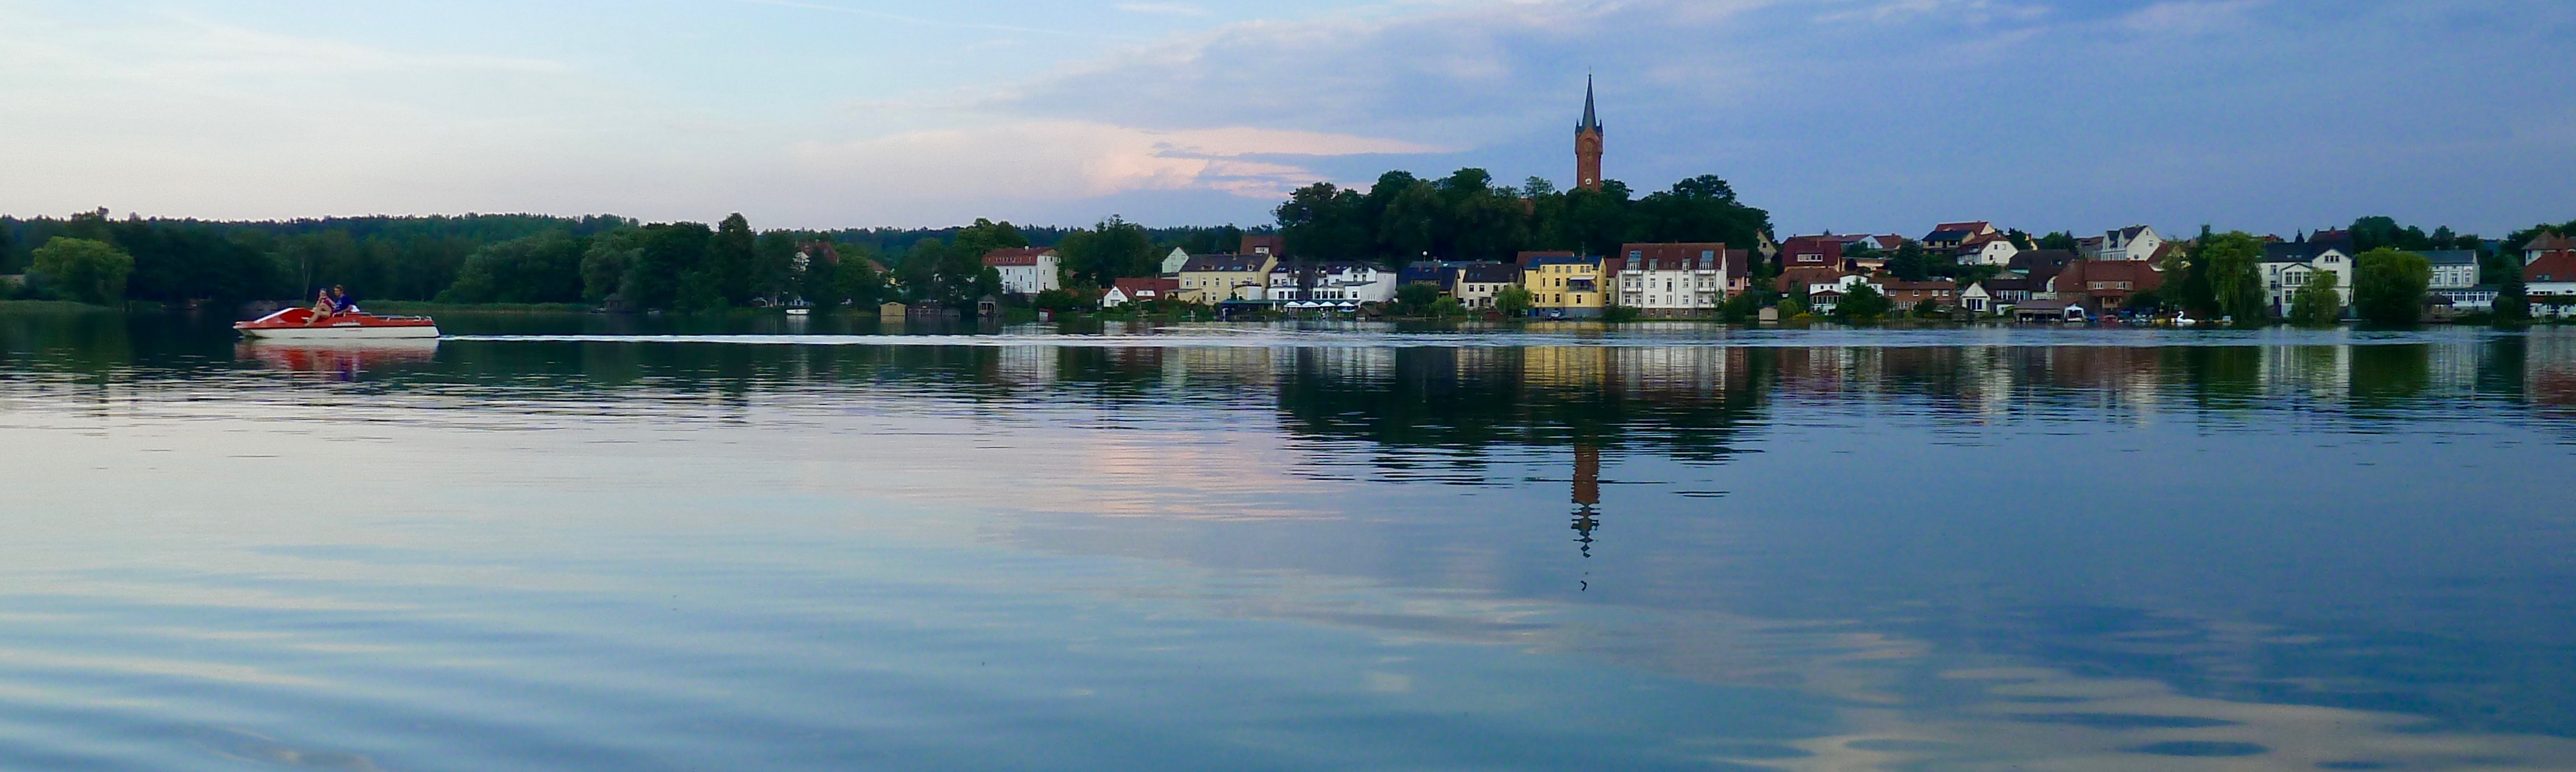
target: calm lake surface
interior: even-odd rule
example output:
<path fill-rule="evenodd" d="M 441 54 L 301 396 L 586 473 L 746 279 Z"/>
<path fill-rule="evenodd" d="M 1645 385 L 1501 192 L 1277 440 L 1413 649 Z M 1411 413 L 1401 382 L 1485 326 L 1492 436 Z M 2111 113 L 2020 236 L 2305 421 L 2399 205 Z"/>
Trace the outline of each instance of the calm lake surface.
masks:
<path fill-rule="evenodd" d="M 2220 332 L 2025 329 L 1732 332 L 1701 326 L 1456 331 L 1189 327 L 882 336 L 872 323 L 447 315 L 437 345 L 350 350 L 238 344 L 220 319 L 0 311 L 0 769 L 211 770 L 2059 769 L 2576 769 L 2576 331 Z"/>

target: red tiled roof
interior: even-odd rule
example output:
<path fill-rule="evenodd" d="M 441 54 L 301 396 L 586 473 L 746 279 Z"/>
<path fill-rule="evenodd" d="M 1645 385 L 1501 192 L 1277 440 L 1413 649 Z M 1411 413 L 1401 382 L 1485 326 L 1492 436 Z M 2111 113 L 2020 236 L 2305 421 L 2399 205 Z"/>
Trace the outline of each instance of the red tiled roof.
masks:
<path fill-rule="evenodd" d="M 983 265 L 990 267 L 1021 266 L 1036 266 L 1040 257 L 1056 254 L 1054 249 L 1048 248 L 1007 248 L 993 250 L 983 255 Z"/>
<path fill-rule="evenodd" d="M 1166 294 L 1179 291 L 1180 281 L 1176 278 L 1142 277 L 1144 278 L 1121 278 L 1113 280 L 1113 288 L 1130 297 L 1134 297 L 1143 292 Z"/>

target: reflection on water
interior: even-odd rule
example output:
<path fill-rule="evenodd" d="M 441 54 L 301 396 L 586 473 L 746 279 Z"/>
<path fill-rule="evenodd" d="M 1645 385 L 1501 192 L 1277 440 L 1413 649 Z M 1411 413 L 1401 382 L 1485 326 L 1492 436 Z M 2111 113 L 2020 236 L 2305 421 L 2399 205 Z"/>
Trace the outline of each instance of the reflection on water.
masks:
<path fill-rule="evenodd" d="M 0 458 L 19 478 L 13 539 L 0 554 L 0 765 L 12 767 L 446 769 L 1382 767 L 1829 769 L 2539 769 L 2576 767 L 2576 519 L 2561 502 L 2576 466 L 2576 334 L 1985 330 L 1728 332 L 1699 327 L 1623 329 L 1104 328 L 1063 340 L 1038 329 L 896 331 L 586 317 L 441 318 L 460 337 L 407 351 L 238 345 L 211 320 L 0 313 Z"/>

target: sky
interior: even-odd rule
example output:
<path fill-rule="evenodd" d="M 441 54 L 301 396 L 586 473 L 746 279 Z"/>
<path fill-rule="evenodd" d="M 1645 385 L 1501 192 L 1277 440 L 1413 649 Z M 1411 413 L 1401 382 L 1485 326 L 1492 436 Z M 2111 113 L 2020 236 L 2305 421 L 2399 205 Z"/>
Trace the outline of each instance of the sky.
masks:
<path fill-rule="evenodd" d="M 1644 193 L 1699 174 L 1719 174 L 1786 232 L 1927 232 L 1935 221 L 1986 220 L 2025 230 L 2091 233 L 2140 223 L 2187 234 L 2202 226 L 2286 234 L 2377 215 L 2491 235 L 2576 214 L 2576 2 L 2554 0 L 1078 0 L 0 0 L 0 213 L 24 216 L 106 209 L 149 216 L 257 219 L 344 215 L 527 212 L 709 221 L 740 211 L 760 227 L 943 226 L 985 217 L 1027 224 L 1085 225 L 1112 214 L 1150 225 L 1266 224 L 1285 191 L 1315 181 L 1364 185 L 1391 168 L 1437 177 L 1464 166 L 1567 184 L 1586 74 L 1597 76 L 1609 176 Z"/>

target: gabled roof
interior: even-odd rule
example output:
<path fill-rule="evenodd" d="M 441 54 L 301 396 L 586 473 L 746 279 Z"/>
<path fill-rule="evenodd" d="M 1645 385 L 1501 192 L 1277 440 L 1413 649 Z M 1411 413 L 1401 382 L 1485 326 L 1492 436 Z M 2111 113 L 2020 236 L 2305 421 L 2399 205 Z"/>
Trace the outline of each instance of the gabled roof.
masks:
<path fill-rule="evenodd" d="M 2130 291 L 2143 291 L 2159 289 L 2163 282 L 2163 275 L 2151 263 L 2143 261 L 2113 260 L 2109 261 L 2087 260 L 2069 264 L 2056 278 L 2058 292 L 2078 292 L 2087 291 L 2083 283 L 2101 281 L 2125 281 L 2131 283 Z"/>
<path fill-rule="evenodd" d="M 2020 272 L 2036 280 L 2043 281 L 2054 276 L 2067 265 L 2081 260 L 2073 251 L 2042 249 L 2038 250 L 2026 250 L 2016 253 L 2007 264 L 2007 270 Z"/>
<path fill-rule="evenodd" d="M 2551 251 L 2576 249 L 2576 237 L 2544 232 L 2530 242 L 2524 245 L 2520 251 L 2528 252 L 2537 251 Z"/>
<path fill-rule="evenodd" d="M 1521 280 L 1520 268 L 1514 264 L 1493 262 L 1462 263 L 1461 281 L 1471 283 L 1512 283 Z"/>
<path fill-rule="evenodd" d="M 1160 293 L 1176 292 L 1179 288 L 1179 280 L 1174 278 L 1146 277 L 1114 278 L 1113 288 L 1128 296 L 1133 296 L 1142 291 L 1150 291 Z"/>
<path fill-rule="evenodd" d="M 2311 240 L 2306 241 L 2275 243 L 2265 245 L 2264 262 L 2285 263 L 2301 263 L 2312 262 L 2329 251 L 2342 251 L 2342 248 L 2330 243 Z"/>
<path fill-rule="evenodd" d="M 1994 229 L 1989 221 L 1970 221 L 1968 222 L 1961 222 L 1941 223 L 1936 226 L 1935 231 L 1946 231 L 1951 230 L 1966 231 L 1972 233 L 1981 233 Z"/>
<path fill-rule="evenodd" d="M 1249 254 L 1208 254 L 1210 255 L 1192 255 L 1182 268 L 1182 272 L 1249 272 L 1260 271 L 1275 257 L 1271 255 Z"/>
<path fill-rule="evenodd" d="M 1048 248 L 1005 248 L 988 251 L 983 257 L 983 265 L 991 267 L 1037 266 L 1041 257 L 1056 255 L 1055 250 Z"/>

